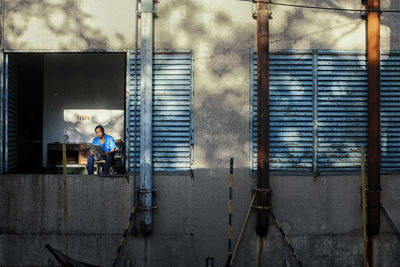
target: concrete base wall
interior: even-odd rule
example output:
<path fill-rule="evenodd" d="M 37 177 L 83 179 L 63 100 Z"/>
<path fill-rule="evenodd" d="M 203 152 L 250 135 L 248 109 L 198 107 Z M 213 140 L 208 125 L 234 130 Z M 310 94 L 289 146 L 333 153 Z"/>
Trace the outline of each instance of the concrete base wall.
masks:
<path fill-rule="evenodd" d="M 209 170 L 194 171 L 194 178 L 187 176 L 154 176 L 154 184 L 157 189 L 157 208 L 154 212 L 154 232 L 146 237 L 140 233 L 139 216 L 136 217 L 138 234 L 129 233 L 121 255 L 119 266 L 204 266 L 207 256 L 214 258 L 214 266 L 224 266 L 227 254 L 228 194 L 229 169 L 225 169 L 211 175 Z M 362 264 L 362 250 L 360 176 L 324 176 L 315 178 L 310 176 L 273 176 L 271 180 L 273 210 L 300 258 L 304 266 L 356 266 Z M 47 266 L 57 263 L 44 246 L 48 243 L 59 250 L 64 251 L 64 224 L 63 179 L 61 175 L 1 175 L 0 183 L 0 265 L 28 266 Z M 68 176 L 68 211 L 69 255 L 75 259 L 103 266 L 111 266 L 133 204 L 133 177 Z M 376 266 L 396 266 L 400 260 L 400 241 L 382 213 L 381 234 L 375 238 L 375 256 Z M 253 179 L 249 178 L 247 169 L 237 169 L 234 178 L 233 221 L 233 234 L 235 242 L 250 201 Z M 296 266 L 296 262 L 276 226 L 270 221 L 269 233 L 264 240 L 263 263 L 269 266 Z M 256 266 L 259 241 L 255 233 L 256 214 L 252 212 L 235 260 L 235 266 Z M 399 225 L 400 215 L 398 208 L 400 197 L 399 176 L 382 176 L 382 200 L 395 222 Z"/>

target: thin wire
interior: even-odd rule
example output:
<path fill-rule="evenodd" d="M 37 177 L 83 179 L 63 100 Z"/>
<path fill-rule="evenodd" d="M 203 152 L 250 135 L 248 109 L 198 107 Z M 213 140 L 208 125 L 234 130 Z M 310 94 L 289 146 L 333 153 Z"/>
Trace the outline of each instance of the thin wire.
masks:
<path fill-rule="evenodd" d="M 256 3 L 267 3 L 273 5 L 285 6 L 289 7 L 302 8 L 310 9 L 327 10 L 336 11 L 357 12 L 364 12 L 368 11 L 370 12 L 389 13 L 400 13 L 400 10 L 392 10 L 372 9 L 357 9 L 341 8 L 327 7 L 313 6 L 303 5 L 293 4 L 274 2 L 270 1 L 250 0 L 237 0 L 240 1 L 244 1 Z"/>
<path fill-rule="evenodd" d="M 365 9 L 357 9 L 339 8 L 325 7 L 313 6 L 299 5 L 293 4 L 281 3 L 269 2 L 269 4 L 276 5 L 291 7 L 303 8 L 312 9 L 326 10 L 339 11 L 358 12 L 368 11 Z M 375 9 L 373 10 L 368 10 L 371 11 L 378 11 L 382 12 L 381 10 Z M 256 1 L 259 2 L 261 1 Z"/>

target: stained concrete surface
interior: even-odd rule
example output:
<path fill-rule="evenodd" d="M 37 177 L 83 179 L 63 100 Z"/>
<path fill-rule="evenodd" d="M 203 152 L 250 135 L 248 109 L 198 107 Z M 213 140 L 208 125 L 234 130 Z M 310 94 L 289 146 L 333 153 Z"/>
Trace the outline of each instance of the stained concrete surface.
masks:
<path fill-rule="evenodd" d="M 136 217 L 138 231 L 137 235 L 129 234 L 121 255 L 120 264 L 134 266 L 204 266 L 207 256 L 214 257 L 214 266 L 221 266 L 226 262 L 227 247 L 228 198 L 228 168 L 211 175 L 209 170 L 197 170 L 193 178 L 184 175 L 170 176 L 154 176 L 154 184 L 157 189 L 157 208 L 154 212 L 154 232 L 146 237 L 140 233 L 139 216 Z M 362 242 L 360 196 L 360 176 L 322 176 L 315 179 L 311 176 L 272 176 L 271 181 L 273 209 L 304 266 L 358 266 L 362 261 Z M 0 265 L 31 266 L 48 266 L 56 262 L 43 246 L 47 243 L 63 251 L 64 245 L 63 183 L 61 175 L 2 175 L 0 181 Z M 95 176 L 68 176 L 69 211 L 68 220 L 70 254 L 73 258 L 102 266 L 111 266 L 133 202 L 133 177 L 104 178 Z M 269 266 L 296 266 L 296 262 L 277 228 L 270 219 L 269 233 L 264 241 L 263 262 Z M 381 234 L 375 238 L 375 255 L 377 266 L 396 266 L 400 260 L 400 242 L 382 214 Z M 238 234 L 250 200 L 253 179 L 249 177 L 246 169 L 236 171 L 234 186 L 233 235 L 235 241 Z M 252 212 L 235 260 L 235 266 L 257 266 L 258 238 L 255 233 L 255 213 Z M 397 208 L 400 198 L 397 176 L 382 176 L 382 199 L 395 222 L 399 224 L 400 214 Z"/>
<path fill-rule="evenodd" d="M 249 50 L 256 48 L 256 22 L 251 17 L 251 4 L 244 1 L 184 0 L 167 0 L 160 3 L 155 28 L 155 49 L 189 49 L 193 51 L 194 84 L 194 177 L 178 175 L 154 175 L 158 207 L 154 212 L 154 231 L 149 237 L 129 235 L 122 253 L 121 266 L 129 262 L 130 266 L 204 266 L 206 257 L 214 257 L 214 266 L 221 266 L 226 262 L 227 245 L 229 157 L 235 156 L 235 170 L 233 220 L 233 235 L 235 241 L 248 206 L 255 181 L 248 174 L 249 161 Z M 360 176 L 339 176 L 272 176 L 271 181 L 273 209 L 305 266 L 352 266 L 361 264 L 362 256 L 360 193 Z M 114 1 L 111 8 L 107 0 L 52 0 L 44 1 L 6 0 L 3 48 L 10 49 L 61 49 L 65 50 L 110 49 L 132 49 L 134 45 L 134 1 L 122 0 Z M 64 246 L 63 229 L 63 202 L 62 177 L 53 175 L 0 175 L 0 265 L 50 265 L 52 256 L 43 248 L 46 242 L 62 250 Z M 105 266 L 111 265 L 133 203 L 133 178 L 104 178 L 84 176 L 69 176 L 69 207 L 70 255 L 77 259 Z M 271 49 L 318 49 L 361 50 L 365 48 L 365 26 L 358 13 L 347 13 L 303 10 L 274 6 L 271 24 Z M 275 226 L 270 222 L 270 231 L 264 242 L 263 262 L 269 266 L 296 266 L 295 261 Z M 376 242 L 376 258 L 378 266 L 397 266 L 399 261 L 400 245 L 383 216 L 381 233 Z M 258 240 L 255 234 L 255 214 L 252 213 L 236 258 L 235 266 L 256 266 Z M 400 213 L 398 209 L 400 198 L 399 176 L 382 176 L 382 197 L 395 222 L 400 225 Z M 386 15 L 382 19 L 381 49 L 395 49 L 399 47 L 396 15 Z M 359 8 L 360 2 L 336 1 L 310 1 L 311 4 L 335 7 Z M 396 8 L 395 1 L 388 0 L 385 7 Z"/>

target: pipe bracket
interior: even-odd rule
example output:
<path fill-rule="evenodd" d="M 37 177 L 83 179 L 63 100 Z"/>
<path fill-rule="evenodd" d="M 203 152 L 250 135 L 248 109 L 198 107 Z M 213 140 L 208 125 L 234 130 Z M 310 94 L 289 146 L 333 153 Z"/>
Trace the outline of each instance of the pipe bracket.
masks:
<path fill-rule="evenodd" d="M 157 201 L 156 202 L 156 197 L 157 189 L 153 188 L 151 190 L 147 189 L 142 189 L 138 188 L 137 191 L 139 198 L 144 195 L 148 194 L 152 194 L 151 197 L 152 201 L 152 205 L 151 206 L 147 206 L 139 205 L 136 207 L 141 210 L 150 210 L 158 208 Z"/>
<path fill-rule="evenodd" d="M 151 9 L 148 8 L 151 6 L 147 6 L 147 9 L 146 7 L 137 11 L 137 14 L 139 18 L 141 17 L 141 13 L 153 13 L 154 18 L 158 18 L 158 14 L 157 12 L 159 1 L 157 0 L 153 0 L 153 8 Z"/>
<path fill-rule="evenodd" d="M 272 14 L 272 12 L 267 10 L 261 10 L 259 11 L 254 11 L 252 15 L 252 18 L 256 20 L 257 20 L 257 17 L 259 13 L 268 13 L 268 19 L 272 20 L 273 19 Z"/>
<path fill-rule="evenodd" d="M 137 206 L 137 209 L 142 210 L 150 210 L 158 208 L 158 207 L 159 206 L 155 205 L 150 207 L 144 206 Z"/>
<path fill-rule="evenodd" d="M 159 17 L 157 13 L 157 11 L 153 10 L 138 10 L 137 13 L 138 18 L 141 18 L 141 14 L 144 13 L 153 13 L 154 20 L 155 19 L 159 18 Z"/>
<path fill-rule="evenodd" d="M 252 208 L 254 208 L 264 210 L 271 210 L 272 208 L 272 206 L 267 206 L 253 205 Z"/>
<path fill-rule="evenodd" d="M 157 191 L 157 189 L 153 188 L 151 189 L 139 189 L 137 190 L 139 194 L 140 193 L 154 193 L 154 195 Z"/>
<path fill-rule="evenodd" d="M 255 191 L 260 192 L 269 192 L 272 191 L 268 188 L 256 188 Z"/>

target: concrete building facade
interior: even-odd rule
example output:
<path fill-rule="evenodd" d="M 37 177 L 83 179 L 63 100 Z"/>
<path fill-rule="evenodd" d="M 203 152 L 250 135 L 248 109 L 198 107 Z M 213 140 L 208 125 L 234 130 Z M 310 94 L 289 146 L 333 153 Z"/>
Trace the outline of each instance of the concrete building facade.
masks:
<path fill-rule="evenodd" d="M 137 233 L 129 233 L 121 253 L 119 266 L 204 266 L 209 256 L 216 267 L 225 264 L 227 256 L 229 173 L 229 159 L 234 158 L 233 215 L 233 242 L 237 238 L 256 184 L 254 175 L 250 175 L 250 120 L 251 49 L 256 49 L 256 22 L 252 17 L 252 3 L 244 1 L 212 0 L 161 0 L 157 5 L 157 17 L 154 23 L 154 49 L 166 51 L 190 51 L 192 59 L 192 89 L 193 142 L 190 171 L 153 172 L 153 184 L 156 189 L 156 208 L 153 212 L 153 232 L 148 235 L 141 234 L 139 215 L 134 220 Z M 100 70 L 99 80 L 104 84 L 111 79 L 117 86 L 114 94 L 105 95 L 104 109 L 121 109 L 124 105 L 126 54 L 135 50 L 136 4 L 135 0 L 46 0 L 40 1 L 2 0 L 2 45 L 3 59 L 9 56 L 44 55 L 44 63 L 52 61 L 53 66 L 73 61 L 72 55 Z M 281 171 L 271 175 L 272 202 L 273 210 L 304 266 L 355 266 L 361 264 L 363 250 L 360 172 L 342 172 L 338 171 L 319 175 L 312 173 Z M 47 243 L 62 251 L 65 243 L 63 178 L 61 174 L 18 173 L 3 173 L 0 178 L 0 266 L 47 266 L 57 264 L 54 258 L 44 247 Z M 69 254 L 72 258 L 92 264 L 106 266 L 111 266 L 133 204 L 137 180 L 131 168 L 126 176 L 110 177 L 68 175 L 68 214 Z M 322 10 L 272 5 L 270 49 L 275 50 L 319 50 L 362 51 L 366 50 L 365 21 L 360 16 L 362 12 L 348 12 L 336 10 Z M 374 238 L 376 266 L 397 266 L 400 261 L 400 241 L 382 212 L 380 234 Z M 263 241 L 262 263 L 267 266 L 296 266 L 296 262 L 279 231 L 271 220 L 268 234 Z M 256 266 L 259 240 L 255 232 L 256 215 L 253 210 L 235 258 L 234 266 Z M 396 223 L 400 226 L 400 188 L 399 175 L 393 172 L 381 176 L 382 201 Z M 400 50 L 399 13 L 382 13 L 381 49 L 388 51 Z M 83 96 L 69 95 L 70 104 L 61 108 L 95 109 L 89 95 L 94 86 L 100 86 L 95 74 L 82 70 L 82 74 L 71 75 L 82 84 Z M 51 100 L 53 88 L 60 78 L 63 85 L 56 89 L 68 94 L 69 75 L 58 78 L 60 72 L 45 65 L 39 73 L 45 82 L 34 85 L 50 94 L 35 96 L 56 108 L 62 105 Z M 45 104 L 42 111 L 43 116 L 38 138 L 53 135 L 63 140 L 61 127 Z M 314 1 L 290 1 L 290 3 L 333 8 L 364 9 L 360 1 Z M 400 10 L 400 2 L 392 0 L 381 0 L 382 10 Z M 113 90 L 113 84 L 105 84 L 106 92 Z M 87 63 L 91 57 L 104 63 Z M 100 54 L 114 54 L 103 61 Z M 94 99 L 101 99 L 102 92 L 97 95 L 93 90 Z M 109 70 L 109 78 L 101 72 Z M 110 99 L 113 95 L 120 100 Z M 45 150 L 44 143 L 39 150 Z"/>

